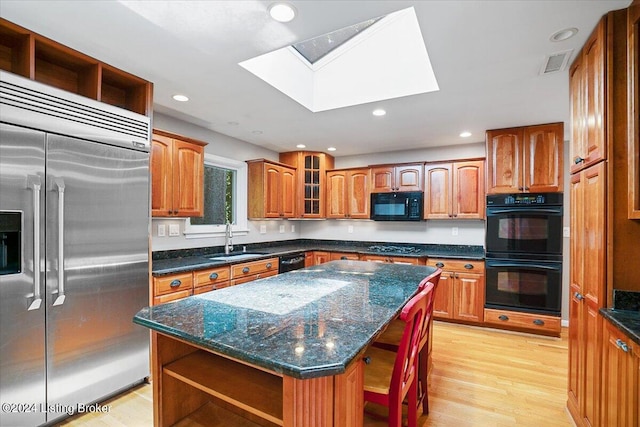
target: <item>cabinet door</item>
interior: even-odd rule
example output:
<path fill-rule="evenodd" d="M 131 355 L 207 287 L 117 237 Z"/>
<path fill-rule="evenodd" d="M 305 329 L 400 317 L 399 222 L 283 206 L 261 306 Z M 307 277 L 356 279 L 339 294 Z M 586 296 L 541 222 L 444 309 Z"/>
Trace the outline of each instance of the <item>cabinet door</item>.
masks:
<path fill-rule="evenodd" d="M 282 168 L 281 173 L 282 182 L 281 186 L 280 203 L 280 216 L 286 218 L 293 218 L 295 215 L 296 187 L 296 174 L 294 169 Z"/>
<path fill-rule="evenodd" d="M 605 55 L 605 33 L 607 19 L 602 19 L 583 47 L 585 82 L 585 89 L 586 115 L 588 119 L 586 123 L 586 152 L 582 154 L 584 166 L 587 167 L 601 160 L 606 158 L 605 135 Z"/>
<path fill-rule="evenodd" d="M 391 165 L 390 167 L 377 167 L 371 169 L 371 173 L 372 185 L 371 192 L 388 192 L 393 191 L 394 185 L 394 169 Z"/>
<path fill-rule="evenodd" d="M 427 164 L 425 167 L 425 174 L 426 180 L 424 200 L 424 219 L 444 219 L 451 218 L 453 214 L 451 205 L 452 201 L 452 163 L 444 163 L 442 164 Z M 482 197 L 484 200 L 484 193 Z"/>
<path fill-rule="evenodd" d="M 583 285 L 584 295 L 587 301 L 595 309 L 601 308 L 605 303 L 604 299 L 606 286 L 605 268 L 606 230 L 605 214 L 606 210 L 606 167 L 604 161 L 581 172 L 584 176 L 584 195 L 583 204 L 584 225 L 582 229 L 575 232 L 583 232 L 583 257 L 584 261 L 583 274 Z"/>
<path fill-rule="evenodd" d="M 265 192 L 264 205 L 264 218 L 280 218 L 280 209 L 282 193 L 282 168 L 276 165 L 270 164 L 264 164 L 264 188 Z"/>
<path fill-rule="evenodd" d="M 395 167 L 395 191 L 421 191 L 423 188 L 423 164 L 416 164 L 414 165 L 404 165 Z"/>
<path fill-rule="evenodd" d="M 168 216 L 173 214 L 172 197 L 173 190 L 172 167 L 172 139 L 164 136 L 154 134 L 152 139 L 150 160 L 151 178 L 151 200 L 152 216 Z"/>
<path fill-rule="evenodd" d="M 487 132 L 488 176 L 488 183 L 487 194 L 514 193 L 523 191 L 522 176 L 522 142 L 524 137 L 522 128 L 514 128 L 510 129 L 494 130 Z"/>
<path fill-rule="evenodd" d="M 343 218 L 347 217 L 347 171 L 331 171 L 327 173 L 327 210 L 326 214 L 327 218 Z"/>
<path fill-rule="evenodd" d="M 347 213 L 349 218 L 364 219 L 368 219 L 370 216 L 370 186 L 369 169 L 351 170 L 347 176 L 347 188 L 346 199 Z"/>
<path fill-rule="evenodd" d="M 454 309 L 453 318 L 460 320 L 478 322 L 482 322 L 484 318 L 484 308 L 485 290 L 484 277 L 476 274 L 460 273 L 456 272 L 453 284 L 453 291 Z"/>
<path fill-rule="evenodd" d="M 180 140 L 173 139 L 173 205 L 174 215 L 182 217 L 202 216 L 204 207 L 204 147 Z"/>
<path fill-rule="evenodd" d="M 628 139 L 629 161 L 629 167 L 628 186 L 629 190 L 628 201 L 628 217 L 631 219 L 640 219 L 640 3 L 636 2 L 628 8 L 628 20 L 627 24 L 628 34 L 628 54 L 629 68 L 627 76 L 627 86 L 629 90 L 628 103 L 628 119 L 629 135 Z"/>
<path fill-rule="evenodd" d="M 453 289 L 454 273 L 443 271 L 436 289 L 434 300 L 434 307 L 433 311 L 434 317 L 438 318 L 449 319 L 453 318 Z"/>
<path fill-rule="evenodd" d="M 524 180 L 524 190 L 535 193 L 548 192 L 563 192 L 563 144 L 564 132 L 562 123 L 525 127 L 524 132 L 524 142 L 523 146 L 524 156 L 523 170 Z"/>
<path fill-rule="evenodd" d="M 457 162 L 453 164 L 453 183 L 452 206 L 451 210 L 453 218 L 462 219 L 484 219 L 485 213 L 484 170 L 484 161 L 470 161 L 468 162 Z"/>
<path fill-rule="evenodd" d="M 583 58 L 580 52 L 570 69 L 570 90 L 571 122 L 570 163 L 570 169 L 571 173 L 575 173 L 584 167 L 583 157 L 586 152 L 586 126 L 587 122 L 586 107 L 586 91 L 585 76 Z"/>
<path fill-rule="evenodd" d="M 330 261 L 330 254 L 329 252 L 319 251 L 315 251 L 314 254 L 314 265 L 317 265 L 325 263 Z"/>

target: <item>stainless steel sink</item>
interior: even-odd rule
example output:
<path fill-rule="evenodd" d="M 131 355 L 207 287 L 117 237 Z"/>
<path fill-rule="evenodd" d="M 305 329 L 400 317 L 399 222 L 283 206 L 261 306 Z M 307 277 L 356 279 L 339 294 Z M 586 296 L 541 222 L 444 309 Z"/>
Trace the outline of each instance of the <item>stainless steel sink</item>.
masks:
<path fill-rule="evenodd" d="M 217 261 L 227 261 L 247 259 L 259 257 L 266 255 L 262 253 L 237 253 L 239 254 L 235 254 L 223 255 L 209 258 L 210 260 Z"/>

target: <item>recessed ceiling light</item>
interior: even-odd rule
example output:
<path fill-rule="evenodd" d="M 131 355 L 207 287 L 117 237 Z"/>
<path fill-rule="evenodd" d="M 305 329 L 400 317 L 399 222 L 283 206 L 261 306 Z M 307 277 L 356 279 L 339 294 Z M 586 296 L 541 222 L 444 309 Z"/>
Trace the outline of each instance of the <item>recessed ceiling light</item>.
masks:
<path fill-rule="evenodd" d="M 296 147 L 299 148 L 306 148 L 306 145 L 304 144 L 297 144 Z"/>
<path fill-rule="evenodd" d="M 296 17 L 296 12 L 295 8 L 291 5 L 286 3 L 275 3 L 270 5 L 268 10 L 271 17 L 276 21 L 284 23 L 292 21 Z"/>
<path fill-rule="evenodd" d="M 328 147 L 327 150 L 330 151 L 336 151 L 336 148 L 334 147 Z"/>
<path fill-rule="evenodd" d="M 465 138 L 470 137 L 472 134 L 471 133 L 467 131 L 464 131 L 460 133 L 459 136 Z"/>
<path fill-rule="evenodd" d="M 574 27 L 570 28 L 568 28 L 560 30 L 556 32 L 550 36 L 550 41 L 554 42 L 558 42 L 566 40 L 574 36 L 578 31 L 578 29 Z"/>
<path fill-rule="evenodd" d="M 173 95 L 173 99 L 180 102 L 184 102 L 189 101 L 189 98 L 187 96 L 179 94 Z"/>
<path fill-rule="evenodd" d="M 386 115 L 386 111 L 383 109 L 377 109 L 372 112 L 372 114 L 375 116 L 382 116 Z"/>

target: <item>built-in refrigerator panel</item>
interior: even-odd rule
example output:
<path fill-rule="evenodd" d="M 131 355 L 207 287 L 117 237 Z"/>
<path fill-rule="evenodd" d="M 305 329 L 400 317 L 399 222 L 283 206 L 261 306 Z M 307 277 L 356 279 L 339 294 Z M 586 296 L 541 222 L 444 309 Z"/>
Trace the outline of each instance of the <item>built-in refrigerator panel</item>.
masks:
<path fill-rule="evenodd" d="M 35 426 L 46 422 L 46 414 L 40 406 L 46 404 L 45 369 L 45 306 L 41 298 L 44 292 L 44 213 L 43 192 L 45 176 L 45 133 L 0 123 L 0 219 L 3 224 L 3 267 L 0 273 L 0 402 L 14 406 L 5 406 L 0 414 L 0 426 Z M 19 236 L 10 236 L 16 224 L 19 228 Z"/>
<path fill-rule="evenodd" d="M 56 410 L 49 414 L 49 421 L 82 403 L 88 403 L 131 385 L 133 380 L 148 377 L 148 331 L 132 323 L 133 314 L 148 303 L 149 153 L 63 136 L 47 134 L 46 178 L 47 332 L 47 404 Z"/>

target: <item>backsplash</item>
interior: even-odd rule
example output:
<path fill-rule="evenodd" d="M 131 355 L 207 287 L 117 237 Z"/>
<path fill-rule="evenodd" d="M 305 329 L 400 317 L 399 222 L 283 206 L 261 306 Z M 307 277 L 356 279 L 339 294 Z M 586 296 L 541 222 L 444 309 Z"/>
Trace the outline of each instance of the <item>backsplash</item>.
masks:
<path fill-rule="evenodd" d="M 614 290 L 614 309 L 621 310 L 640 311 L 640 292 L 632 291 Z"/>

